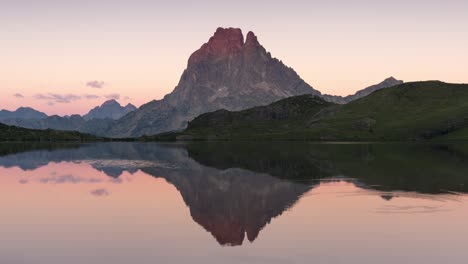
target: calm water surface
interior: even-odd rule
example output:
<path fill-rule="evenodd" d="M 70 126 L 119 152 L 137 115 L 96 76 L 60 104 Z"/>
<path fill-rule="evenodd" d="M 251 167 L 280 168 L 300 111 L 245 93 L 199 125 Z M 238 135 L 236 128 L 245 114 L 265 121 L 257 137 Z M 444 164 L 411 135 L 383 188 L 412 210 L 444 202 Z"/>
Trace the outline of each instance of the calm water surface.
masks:
<path fill-rule="evenodd" d="M 40 145 L 0 144 L 0 224 L 0 264 L 81 264 L 178 263 L 457 263 L 468 263 L 466 247 L 468 243 L 468 160 L 468 145 L 458 143 L 444 144 L 318 144 L 300 143 L 201 143 L 180 144 L 120 143 Z"/>

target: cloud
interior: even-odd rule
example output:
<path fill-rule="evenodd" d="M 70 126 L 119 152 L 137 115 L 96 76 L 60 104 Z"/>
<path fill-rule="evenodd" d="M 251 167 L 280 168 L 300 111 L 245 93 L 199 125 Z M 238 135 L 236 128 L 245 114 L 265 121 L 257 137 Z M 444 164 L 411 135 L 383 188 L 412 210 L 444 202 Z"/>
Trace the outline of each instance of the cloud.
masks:
<path fill-rule="evenodd" d="M 20 182 L 18 183 L 23 184 L 27 184 L 29 181 L 26 179 L 22 179 L 18 181 Z"/>
<path fill-rule="evenodd" d="M 120 178 L 113 178 L 109 180 L 111 183 L 119 184 L 123 183 L 123 180 Z"/>
<path fill-rule="evenodd" d="M 21 98 L 20 99 L 25 97 L 23 95 L 19 93 L 15 93 L 13 96 L 17 98 Z"/>
<path fill-rule="evenodd" d="M 120 94 L 111 94 L 104 96 L 102 96 L 94 94 L 68 94 L 48 93 L 41 93 L 33 95 L 35 96 L 32 97 L 37 100 L 41 100 L 46 101 L 49 106 L 53 106 L 57 103 L 62 103 L 66 104 L 81 100 L 93 100 L 98 99 L 103 97 L 107 98 L 116 99 L 120 98 Z M 18 96 L 14 95 L 18 98 L 20 97 Z"/>
<path fill-rule="evenodd" d="M 82 96 L 85 98 L 91 100 L 95 99 L 99 99 L 100 97 L 100 96 L 92 94 L 86 94 Z"/>
<path fill-rule="evenodd" d="M 110 100 L 111 99 L 119 100 L 121 96 L 119 95 L 121 94 L 114 93 L 112 94 L 104 95 L 105 98 Z"/>
<path fill-rule="evenodd" d="M 93 80 L 95 81 L 90 81 L 86 83 L 86 86 L 93 88 L 100 89 L 104 87 L 105 86 L 105 82 L 101 81 Z"/>
<path fill-rule="evenodd" d="M 111 194 L 105 189 L 97 189 L 90 192 L 93 195 L 99 197 L 108 196 Z"/>
<path fill-rule="evenodd" d="M 48 177 L 46 177 L 39 179 L 39 182 L 45 184 L 59 184 L 70 183 L 74 184 L 83 183 L 99 183 L 103 181 L 101 179 L 93 178 L 83 178 L 79 177 L 69 174 L 58 176 L 51 174 L 53 176 L 46 178 Z"/>
<path fill-rule="evenodd" d="M 46 100 L 50 102 L 57 103 L 70 103 L 74 101 L 80 100 L 82 98 L 80 95 L 72 94 L 63 94 L 49 93 L 47 94 L 36 94 L 34 97 L 35 99 L 40 100 Z"/>

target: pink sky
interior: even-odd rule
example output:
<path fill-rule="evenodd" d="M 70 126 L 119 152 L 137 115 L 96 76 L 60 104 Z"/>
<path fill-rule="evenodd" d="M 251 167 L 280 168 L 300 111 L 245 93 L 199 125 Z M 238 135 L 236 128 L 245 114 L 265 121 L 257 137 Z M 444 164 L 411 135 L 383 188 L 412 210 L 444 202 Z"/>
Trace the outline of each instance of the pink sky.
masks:
<path fill-rule="evenodd" d="M 131 102 L 138 106 L 153 99 L 159 99 L 174 89 L 191 53 L 207 41 L 218 27 L 241 27 L 246 34 L 249 30 L 254 31 L 268 51 L 298 72 L 301 77 L 316 89 L 328 94 L 347 95 L 391 76 L 407 81 L 439 79 L 447 82 L 468 83 L 468 15 L 468 3 L 464 1 L 366 1 L 294 1 L 285 3 L 278 1 L 238 1 L 229 4 L 216 1 L 185 2 L 178 0 L 169 3 L 157 1 L 51 1 L 18 0 L 0 3 L 0 21 L 2 28 L 0 55 L 0 108 L 13 110 L 20 106 L 30 106 L 50 114 L 82 114 L 106 100 L 106 96 L 118 94 L 122 104 Z M 105 82 L 102 88 L 93 88 L 85 84 L 91 81 Z"/>

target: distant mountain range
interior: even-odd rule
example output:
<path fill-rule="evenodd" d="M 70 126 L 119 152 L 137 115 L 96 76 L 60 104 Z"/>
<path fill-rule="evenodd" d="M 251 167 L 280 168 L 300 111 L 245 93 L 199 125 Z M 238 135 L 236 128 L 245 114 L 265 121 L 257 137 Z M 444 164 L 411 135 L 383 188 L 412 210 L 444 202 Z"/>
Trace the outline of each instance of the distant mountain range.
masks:
<path fill-rule="evenodd" d="M 0 122 L 8 125 L 33 129 L 51 129 L 69 131 L 76 131 L 98 135 L 105 135 L 105 133 L 116 120 L 129 113 L 137 109 L 133 104 L 127 104 L 126 106 L 122 106 L 115 100 L 108 100 L 101 105 L 96 107 L 91 110 L 84 116 L 77 115 L 65 116 L 64 117 L 56 115 L 48 116 L 45 113 L 39 112 L 31 108 L 20 108 L 12 113 L 3 109 L 2 113 L 5 112 L 5 118 L 0 118 Z"/>

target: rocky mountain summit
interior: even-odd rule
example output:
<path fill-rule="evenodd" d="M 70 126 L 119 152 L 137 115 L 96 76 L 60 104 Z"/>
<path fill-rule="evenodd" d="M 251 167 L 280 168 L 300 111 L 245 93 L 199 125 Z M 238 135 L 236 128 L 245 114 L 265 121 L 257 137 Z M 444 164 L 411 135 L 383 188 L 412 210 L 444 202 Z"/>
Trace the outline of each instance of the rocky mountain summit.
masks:
<path fill-rule="evenodd" d="M 86 120 L 97 119 L 111 119 L 116 120 L 133 111 L 137 109 L 134 105 L 128 104 L 125 106 L 121 106 L 116 100 L 112 99 L 105 102 L 100 106 L 95 107 L 91 110 L 85 115 L 82 117 Z"/>
<path fill-rule="evenodd" d="M 107 134 L 114 137 L 125 137 L 157 134 L 163 132 L 183 129 L 190 120 L 203 113 L 221 109 L 236 111 L 256 106 L 265 105 L 284 98 L 297 95 L 308 94 L 320 95 L 320 93 L 304 82 L 294 70 L 286 66 L 279 60 L 271 56 L 260 43 L 253 32 L 248 33 L 245 40 L 241 30 L 234 28 L 218 28 L 212 37 L 198 50 L 192 54 L 178 84 L 173 91 L 161 100 L 150 102 L 119 120 Z"/>

